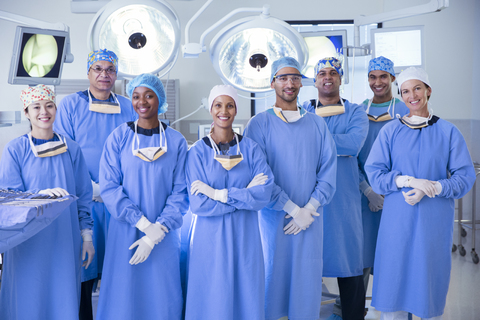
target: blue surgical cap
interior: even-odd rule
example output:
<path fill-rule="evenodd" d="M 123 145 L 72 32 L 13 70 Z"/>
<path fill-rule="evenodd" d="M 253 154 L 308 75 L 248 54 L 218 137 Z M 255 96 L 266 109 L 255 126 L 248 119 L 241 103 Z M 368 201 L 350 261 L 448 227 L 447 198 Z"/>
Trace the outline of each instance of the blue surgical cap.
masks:
<path fill-rule="evenodd" d="M 301 67 L 297 60 L 291 57 L 283 57 L 273 62 L 271 68 L 271 72 L 270 83 L 272 82 L 274 77 L 280 69 L 287 67 L 291 67 L 297 69 L 302 76 L 302 78 L 306 78 L 305 76 L 301 74 Z"/>
<path fill-rule="evenodd" d="M 389 73 L 393 76 L 395 77 L 394 64 L 391 60 L 382 56 L 380 56 L 370 60 L 368 70 L 368 74 L 372 71 L 377 70 L 384 71 Z"/>
<path fill-rule="evenodd" d="M 136 77 L 128 83 L 127 88 L 127 94 L 131 99 L 133 91 L 137 87 L 146 87 L 152 90 L 157 96 L 159 101 L 158 114 L 161 114 L 166 112 L 168 108 L 168 104 L 166 102 L 166 95 L 164 87 L 160 79 L 156 76 L 151 74 L 146 73 L 140 75 Z"/>

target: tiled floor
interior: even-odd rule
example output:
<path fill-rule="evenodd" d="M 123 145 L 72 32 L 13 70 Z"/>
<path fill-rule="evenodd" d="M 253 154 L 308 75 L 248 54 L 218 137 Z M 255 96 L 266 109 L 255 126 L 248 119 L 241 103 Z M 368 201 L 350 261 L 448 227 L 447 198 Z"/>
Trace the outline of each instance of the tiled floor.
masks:
<path fill-rule="evenodd" d="M 474 264 L 470 254 L 472 247 L 472 234 L 471 225 L 470 228 L 465 228 L 467 232 L 467 236 L 462 239 L 462 244 L 466 250 L 466 256 L 461 256 L 458 251 L 452 253 L 452 268 L 450 284 L 444 316 L 443 320 L 480 320 L 480 264 Z M 334 293 L 338 293 L 336 278 L 324 278 L 324 284 L 329 292 Z M 367 300 L 367 307 L 369 307 L 369 311 L 365 319 L 372 320 L 376 320 L 380 319 L 380 312 L 369 306 L 371 301 Z M 322 305 L 320 317 L 321 320 L 328 318 L 332 312 L 332 304 Z M 480 229 L 476 234 L 476 246 L 480 252 Z M 458 229 L 455 225 L 454 236 L 454 243 L 458 245 Z M 96 311 L 98 296 L 94 295 L 93 299 L 94 307 L 94 314 Z M 371 296 L 372 277 L 368 289 L 367 296 Z M 418 318 L 414 316 L 413 320 L 418 320 Z M 280 320 L 286 320 L 285 317 Z"/>

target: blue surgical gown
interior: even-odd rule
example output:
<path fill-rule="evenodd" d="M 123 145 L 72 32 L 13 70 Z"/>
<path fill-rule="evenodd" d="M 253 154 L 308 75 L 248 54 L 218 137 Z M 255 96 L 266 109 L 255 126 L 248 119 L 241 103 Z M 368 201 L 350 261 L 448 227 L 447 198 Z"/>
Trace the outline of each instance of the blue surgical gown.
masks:
<path fill-rule="evenodd" d="M 450 277 L 451 257 L 455 205 L 454 200 L 463 197 L 473 185 L 475 180 L 475 173 L 465 140 L 457 128 L 450 123 L 434 116 L 427 127 L 420 129 L 411 129 L 396 119 L 383 127 L 374 143 L 365 165 L 365 170 L 374 191 L 385 196 L 375 255 L 372 305 L 378 310 L 387 312 L 406 311 L 422 318 L 440 317 L 444 310 Z M 395 178 L 399 175 L 408 175 L 417 178 L 441 182 L 442 190 L 438 196 L 431 198 L 424 196 L 421 201 L 413 206 L 406 203 L 401 191 L 408 192 L 411 188 L 397 188 Z"/>
<path fill-rule="evenodd" d="M 286 123 L 274 113 L 272 108 L 258 114 L 250 120 L 245 130 L 245 135 L 256 141 L 265 154 L 275 178 L 271 204 L 260 211 L 260 226 L 265 263 L 266 283 L 265 314 L 267 320 L 272 320 L 287 316 L 292 320 L 311 320 L 319 318 L 322 290 L 322 277 L 323 207 L 332 200 L 336 184 L 336 150 L 334 141 L 323 119 L 306 111 L 299 106 L 302 117 L 296 122 Z M 314 203 L 321 205 L 316 212 L 321 213 L 308 228 L 297 235 L 285 235 L 283 229 L 292 219 L 285 219 L 286 212 L 282 210 L 289 199 L 302 208 L 312 197 Z"/>
<path fill-rule="evenodd" d="M 95 112 L 89 110 L 89 101 L 87 91 L 80 91 L 62 98 L 58 106 L 57 113 L 54 125 L 55 131 L 67 136 L 79 144 L 85 157 L 92 182 L 98 183 L 99 167 L 100 159 L 105 141 L 111 132 L 122 123 L 136 119 L 137 115 L 132 106 L 131 102 L 123 96 L 117 95 L 121 110 L 121 114 L 107 114 Z M 105 207 L 104 203 L 92 201 L 91 206 L 92 215 L 95 222 L 93 239 L 96 252 L 94 259 L 88 269 L 82 268 L 82 281 L 85 281 L 97 278 L 98 273 L 102 273 L 103 264 L 105 252 L 105 243 L 110 215 Z M 113 96 L 109 97 L 108 102 L 114 102 Z M 99 100 L 92 97 L 93 102 Z"/>
<path fill-rule="evenodd" d="M 230 170 L 224 169 L 218 161 L 214 159 L 214 152 L 207 137 L 195 143 L 188 151 L 186 165 L 186 178 L 189 191 L 192 182 L 199 180 L 216 189 L 228 189 L 228 198 L 226 203 L 213 200 L 202 194 L 190 195 L 190 208 L 194 216 L 194 226 L 191 230 L 188 271 L 188 284 L 186 304 L 186 320 L 195 319 L 264 320 L 264 297 L 265 293 L 263 256 L 257 212 L 270 202 L 274 178 L 262 151 L 253 140 L 239 136 L 239 146 L 244 159 Z M 267 175 L 268 179 L 264 185 L 246 188 L 253 178 L 260 173 Z M 237 155 L 237 146 L 235 138 L 230 144 L 228 154 Z"/>
<path fill-rule="evenodd" d="M 369 268 L 373 267 L 375 250 L 379 225 L 382 211 L 372 212 L 368 206 L 369 202 L 368 198 L 365 195 L 361 194 L 362 213 L 364 240 L 364 247 L 363 258 L 364 268 Z M 392 118 L 391 120 L 381 122 L 369 121 L 369 128 L 367 137 L 363 146 L 358 156 L 358 162 L 360 173 L 360 182 L 368 180 L 364 170 L 364 166 L 373 144 L 381 128 L 386 124 L 396 118 L 396 115 L 403 116 L 409 113 L 409 110 L 404 103 L 397 98 L 395 98 L 395 104 L 391 107 L 389 112 Z M 390 103 L 390 101 L 379 104 L 372 103 L 368 113 L 374 116 L 378 116 L 388 111 Z M 363 107 L 367 110 L 369 99 L 368 99 L 363 102 Z"/>
<path fill-rule="evenodd" d="M 180 228 L 182 224 L 182 215 L 188 210 L 188 201 L 184 170 L 187 147 L 187 143 L 181 134 L 170 127 L 164 125 L 168 149 L 166 153 L 153 162 L 147 162 L 132 154 L 132 144 L 134 137 L 134 122 L 128 122 L 116 128 L 107 139 L 100 163 L 100 181 L 101 195 L 108 210 L 111 214 L 101 289 L 98 306 L 97 319 L 108 319 L 123 320 L 140 319 L 144 320 L 155 319 L 175 320 L 181 318 L 183 300 L 182 295 L 180 275 Z M 135 266 L 128 263 L 138 247 L 129 250 L 130 246 L 146 234 L 134 227 L 143 214 L 152 223 L 158 222 L 166 226 L 169 230 L 164 239 L 154 247 L 146 261 Z M 159 127 L 149 130 L 138 128 L 140 148 L 159 147 Z"/>
<path fill-rule="evenodd" d="M 325 206 L 323 215 L 324 223 L 323 260 L 323 277 L 351 277 L 363 274 L 363 230 L 360 193 L 359 188 L 359 175 L 357 157 L 362 147 L 368 132 L 368 119 L 363 106 L 344 100 L 345 113 L 338 115 L 326 117 L 324 119 L 335 142 L 337 153 L 337 172 L 336 177 L 337 191 L 329 205 Z M 314 113 L 315 111 L 310 101 L 306 101 L 303 106 L 309 111 Z"/>
<path fill-rule="evenodd" d="M 0 163 L 0 189 L 10 189 L 27 192 L 37 192 L 44 189 L 59 187 L 78 197 L 65 211 L 48 226 L 29 239 L 4 253 L 4 257 L 0 295 L 0 319 L 57 320 L 78 319 L 80 296 L 81 250 L 81 239 L 80 230 L 93 228 L 89 204 L 92 197 L 92 188 L 85 161 L 79 145 L 67 137 L 66 141 L 68 148 L 66 152 L 52 157 L 36 158 L 32 152 L 27 134 L 11 141 L 5 146 Z M 39 144 L 47 141 L 37 140 Z"/>

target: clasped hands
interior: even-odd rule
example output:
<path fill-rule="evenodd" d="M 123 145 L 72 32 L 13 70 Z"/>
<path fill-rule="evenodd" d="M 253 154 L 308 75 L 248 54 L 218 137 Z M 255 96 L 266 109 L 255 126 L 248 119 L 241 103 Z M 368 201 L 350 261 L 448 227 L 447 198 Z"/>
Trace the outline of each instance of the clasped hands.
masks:
<path fill-rule="evenodd" d="M 431 198 L 433 198 L 437 195 L 438 191 L 436 186 L 439 182 L 427 180 L 428 179 L 422 179 L 410 178 L 408 181 L 408 187 L 414 188 L 407 192 L 402 192 L 406 202 L 412 206 L 418 203 L 425 195 Z"/>
<path fill-rule="evenodd" d="M 142 216 L 136 225 L 138 229 L 146 234 L 146 235 L 141 238 L 133 243 L 129 248 L 129 251 L 138 246 L 137 249 L 132 257 L 129 262 L 132 266 L 143 262 L 147 259 L 155 245 L 156 245 L 162 241 L 168 232 L 168 228 L 158 222 L 152 223 L 144 216 Z"/>
<path fill-rule="evenodd" d="M 291 234 L 296 235 L 302 231 L 307 229 L 314 221 L 314 217 L 321 215 L 315 211 L 314 206 L 308 203 L 302 208 L 296 206 L 289 214 L 285 215 L 286 219 L 294 218 L 283 228 L 285 234 L 287 235 Z"/>

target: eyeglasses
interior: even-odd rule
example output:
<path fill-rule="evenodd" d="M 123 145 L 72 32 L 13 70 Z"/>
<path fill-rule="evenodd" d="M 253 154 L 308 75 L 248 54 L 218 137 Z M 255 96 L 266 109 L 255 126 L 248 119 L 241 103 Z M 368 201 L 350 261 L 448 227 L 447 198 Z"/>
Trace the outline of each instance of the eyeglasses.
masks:
<path fill-rule="evenodd" d="M 104 69 L 98 66 L 94 67 L 89 68 L 94 71 L 94 72 L 98 74 L 102 74 L 104 70 L 107 74 L 111 75 L 116 74 L 116 69 L 113 67 L 111 67 Z"/>
<path fill-rule="evenodd" d="M 288 82 L 289 80 L 293 82 L 291 83 L 297 84 L 301 82 L 302 76 L 297 74 L 283 74 L 275 76 L 274 77 L 275 81 L 277 81 L 281 84 L 284 84 Z"/>

